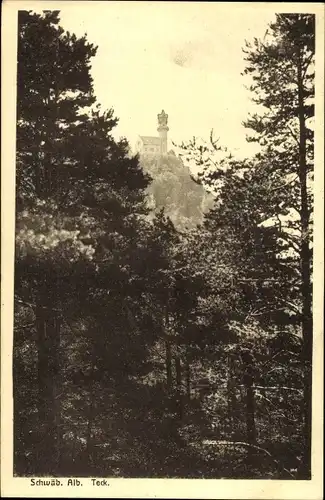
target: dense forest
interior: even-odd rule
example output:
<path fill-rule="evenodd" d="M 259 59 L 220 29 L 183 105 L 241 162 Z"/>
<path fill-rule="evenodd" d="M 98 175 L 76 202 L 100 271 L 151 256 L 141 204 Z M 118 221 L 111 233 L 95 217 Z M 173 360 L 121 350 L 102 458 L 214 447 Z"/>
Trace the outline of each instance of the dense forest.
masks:
<path fill-rule="evenodd" d="M 103 110 L 94 94 L 90 65 L 98 49 L 84 37 L 79 38 L 61 28 L 58 10 L 39 13 L 20 11 L 18 21 L 15 295 L 15 316 L 13 362 L 14 392 L 14 469 L 16 475 L 196 478 L 310 479 L 312 324 L 313 118 L 315 33 L 313 15 L 278 14 L 265 39 L 248 42 L 243 50 L 246 68 L 243 80 L 251 82 L 250 92 L 261 113 L 246 118 L 247 140 L 259 142 L 260 150 L 254 157 L 238 161 L 212 136 L 203 144 L 193 139 L 181 145 L 183 165 L 196 164 L 199 172 L 196 182 L 214 195 L 214 205 L 199 225 L 180 232 L 162 206 L 152 214 L 146 193 L 153 179 L 142 169 L 138 156 L 130 156 L 127 139 L 115 140 L 111 134 L 118 122 L 114 110 Z"/>

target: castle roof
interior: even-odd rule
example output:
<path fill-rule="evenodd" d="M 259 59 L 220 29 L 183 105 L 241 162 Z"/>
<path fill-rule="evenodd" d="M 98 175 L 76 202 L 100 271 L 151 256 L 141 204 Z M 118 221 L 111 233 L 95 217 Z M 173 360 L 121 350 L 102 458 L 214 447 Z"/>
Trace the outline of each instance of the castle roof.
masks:
<path fill-rule="evenodd" d="M 142 141 L 145 145 L 153 145 L 160 146 L 161 142 L 160 138 L 159 137 L 149 136 L 140 136 L 140 137 Z"/>

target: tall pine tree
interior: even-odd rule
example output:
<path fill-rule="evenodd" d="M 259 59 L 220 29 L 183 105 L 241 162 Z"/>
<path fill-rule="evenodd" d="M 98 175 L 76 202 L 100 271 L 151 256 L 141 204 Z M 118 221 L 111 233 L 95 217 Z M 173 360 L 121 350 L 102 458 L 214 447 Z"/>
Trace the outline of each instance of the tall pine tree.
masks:
<path fill-rule="evenodd" d="M 62 392 L 65 384 L 62 362 L 62 345 L 70 321 L 75 322 L 79 315 L 79 325 L 92 324 L 91 332 L 95 332 L 89 355 L 100 352 L 101 337 L 108 334 L 102 329 L 107 319 L 107 297 L 109 293 L 125 302 L 126 296 L 134 293 L 134 285 L 126 287 L 137 275 L 135 268 L 141 245 L 141 232 L 146 226 L 143 216 L 146 212 L 144 201 L 144 192 L 149 180 L 143 175 L 136 158 L 129 158 L 127 142 L 123 140 L 116 142 L 110 134 L 117 122 L 112 111 L 101 112 L 98 105 L 95 109 L 90 65 L 91 59 L 97 51 L 84 37 L 79 39 L 62 29 L 59 24 L 59 13 L 46 11 L 42 14 L 19 12 L 18 49 L 17 200 L 15 286 L 15 393 L 16 463 L 28 469 L 26 462 L 33 463 L 33 474 L 59 474 L 62 455 Z M 121 333 L 126 332 L 125 315 L 116 319 Z M 29 377 L 28 389 L 33 398 L 24 395 L 26 372 Z M 25 354 L 25 349 L 38 352 L 31 360 Z M 144 358 L 143 341 L 138 349 L 140 359 Z M 28 429 L 29 419 L 33 419 L 32 438 Z M 118 344 L 122 347 L 126 337 L 122 335 Z M 132 356 L 124 345 L 127 357 Z M 28 327 L 22 320 L 28 317 Z M 28 451 L 23 449 L 28 441 Z"/>
<path fill-rule="evenodd" d="M 255 40 L 253 45 L 248 45 L 245 51 L 247 64 L 245 73 L 253 78 L 251 90 L 254 94 L 254 101 L 265 109 L 265 113 L 251 117 L 245 125 L 255 132 L 250 140 L 257 140 L 262 146 L 261 162 L 268 164 L 267 170 L 270 185 L 277 193 L 279 200 L 277 217 L 288 216 L 282 224 L 282 235 L 297 258 L 297 267 L 300 282 L 301 322 L 303 341 L 302 355 L 304 364 L 304 429 L 305 441 L 301 472 L 301 477 L 306 478 L 310 477 L 311 455 L 311 411 L 313 330 L 312 317 L 312 285 L 311 281 L 312 265 L 312 224 L 313 202 L 312 189 L 314 148 L 313 136 L 314 96 L 315 15 L 282 14 L 276 16 L 276 21 L 270 25 L 270 37 L 263 42 Z"/>

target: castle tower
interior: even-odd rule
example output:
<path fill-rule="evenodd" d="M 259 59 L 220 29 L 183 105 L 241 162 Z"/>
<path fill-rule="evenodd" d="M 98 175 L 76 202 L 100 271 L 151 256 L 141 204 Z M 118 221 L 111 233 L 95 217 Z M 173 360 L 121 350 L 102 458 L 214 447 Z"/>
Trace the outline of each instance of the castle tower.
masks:
<path fill-rule="evenodd" d="M 158 126 L 157 130 L 159 134 L 160 140 L 160 151 L 162 155 L 167 154 L 167 133 L 169 130 L 167 123 L 168 125 L 168 116 L 165 112 L 163 109 L 161 113 L 157 115 L 158 117 Z"/>

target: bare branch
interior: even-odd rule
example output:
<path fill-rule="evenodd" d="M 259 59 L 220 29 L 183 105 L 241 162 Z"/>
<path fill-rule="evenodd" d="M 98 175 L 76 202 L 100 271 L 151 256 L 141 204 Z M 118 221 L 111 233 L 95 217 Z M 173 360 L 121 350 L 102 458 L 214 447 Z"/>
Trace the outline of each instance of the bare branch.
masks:
<path fill-rule="evenodd" d="M 291 135 L 294 139 L 298 146 L 300 145 L 300 143 L 297 137 L 292 130 L 289 124 L 287 124 L 287 127 Z"/>
<path fill-rule="evenodd" d="M 18 325 L 14 327 L 14 330 L 24 329 L 29 328 L 31 328 L 35 326 L 35 323 L 33 322 L 31 323 L 29 323 L 25 325 Z"/>
<path fill-rule="evenodd" d="M 243 446 L 248 448 L 252 448 L 263 453 L 264 453 L 271 458 L 274 463 L 279 467 L 279 466 L 292 477 L 294 478 L 296 477 L 277 460 L 274 457 L 269 451 L 256 445 L 251 444 L 244 442 L 238 441 L 234 441 L 212 440 L 203 440 L 203 444 L 216 444 L 216 445 L 220 444 L 232 446 Z M 296 461 L 299 461 L 298 457 Z"/>
<path fill-rule="evenodd" d="M 303 390 L 304 389 L 290 387 L 282 386 L 259 386 L 255 385 L 254 388 L 258 389 L 269 390 L 285 390 L 298 392 L 302 392 Z"/>
<path fill-rule="evenodd" d="M 305 68 L 302 74 L 303 79 L 306 75 L 308 69 L 310 65 L 310 64 L 312 61 L 314 54 L 312 51 L 310 55 L 307 59 Z"/>

